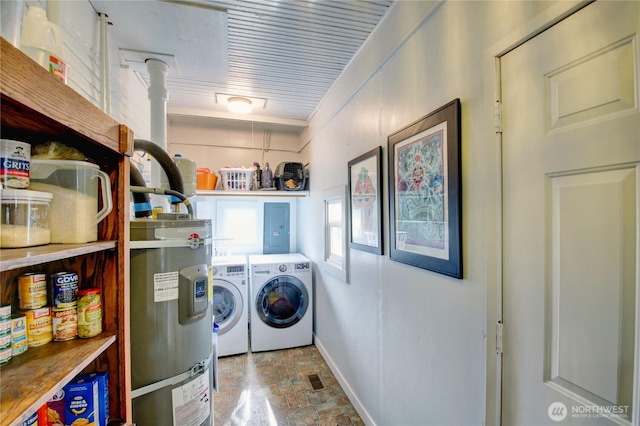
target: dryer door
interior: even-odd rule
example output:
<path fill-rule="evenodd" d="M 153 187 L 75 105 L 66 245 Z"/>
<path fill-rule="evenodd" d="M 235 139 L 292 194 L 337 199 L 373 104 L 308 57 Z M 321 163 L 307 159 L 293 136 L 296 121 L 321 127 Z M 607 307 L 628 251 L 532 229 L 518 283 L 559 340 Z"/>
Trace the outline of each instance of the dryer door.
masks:
<path fill-rule="evenodd" d="M 243 308 L 243 302 L 241 294 L 235 286 L 229 282 L 222 280 L 214 280 L 214 285 L 212 310 L 216 322 L 220 328 L 218 334 L 222 335 L 233 328 L 237 323 L 241 317 Z"/>
<path fill-rule="evenodd" d="M 284 328 L 292 326 L 301 320 L 307 311 L 309 300 L 307 289 L 303 282 L 294 277 L 288 276 L 279 276 L 273 278 L 265 283 L 257 294 L 255 302 L 258 315 L 263 322 L 268 325 L 275 328 Z"/>

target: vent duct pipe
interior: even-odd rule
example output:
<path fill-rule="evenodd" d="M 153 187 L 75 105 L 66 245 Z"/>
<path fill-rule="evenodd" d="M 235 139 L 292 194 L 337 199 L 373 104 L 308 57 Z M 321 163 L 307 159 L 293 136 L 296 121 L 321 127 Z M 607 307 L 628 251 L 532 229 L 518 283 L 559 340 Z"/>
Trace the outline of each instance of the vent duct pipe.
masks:
<path fill-rule="evenodd" d="M 151 140 L 166 151 L 167 147 L 166 134 L 166 117 L 168 93 L 166 86 L 166 78 L 168 71 L 168 66 L 165 62 L 155 59 L 146 59 L 147 69 L 149 73 L 149 82 L 148 97 L 150 101 L 150 118 L 151 130 L 150 132 Z"/>
<path fill-rule="evenodd" d="M 152 58 L 146 59 L 146 64 L 149 75 L 148 99 L 150 100 L 150 140 L 165 152 L 167 151 L 167 126 L 166 117 L 168 93 L 166 86 L 166 78 L 168 71 L 168 66 L 165 62 Z M 157 188 L 161 187 L 163 169 L 158 162 L 152 155 L 151 172 L 151 187 Z M 169 206 L 166 200 L 152 196 L 153 205 L 161 205 L 164 211 L 168 211 Z"/>

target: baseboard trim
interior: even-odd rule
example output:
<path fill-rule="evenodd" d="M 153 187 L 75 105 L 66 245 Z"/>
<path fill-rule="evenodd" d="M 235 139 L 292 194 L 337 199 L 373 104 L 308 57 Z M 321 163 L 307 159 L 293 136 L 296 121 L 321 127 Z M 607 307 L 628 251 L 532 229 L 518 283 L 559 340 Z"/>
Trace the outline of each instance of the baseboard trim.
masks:
<path fill-rule="evenodd" d="M 349 399 L 356 410 L 364 422 L 368 426 L 375 426 L 375 423 L 356 395 L 351 388 L 339 369 L 333 361 L 320 340 L 314 333 L 314 343 L 317 348 Z"/>

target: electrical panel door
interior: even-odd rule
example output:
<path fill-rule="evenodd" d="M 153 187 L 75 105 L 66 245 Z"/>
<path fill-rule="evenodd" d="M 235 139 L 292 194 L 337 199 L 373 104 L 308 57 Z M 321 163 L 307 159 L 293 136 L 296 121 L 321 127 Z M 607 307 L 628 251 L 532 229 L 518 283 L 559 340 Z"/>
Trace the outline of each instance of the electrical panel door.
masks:
<path fill-rule="evenodd" d="M 263 254 L 275 254 L 290 253 L 290 203 L 264 203 L 264 225 L 263 248 Z"/>

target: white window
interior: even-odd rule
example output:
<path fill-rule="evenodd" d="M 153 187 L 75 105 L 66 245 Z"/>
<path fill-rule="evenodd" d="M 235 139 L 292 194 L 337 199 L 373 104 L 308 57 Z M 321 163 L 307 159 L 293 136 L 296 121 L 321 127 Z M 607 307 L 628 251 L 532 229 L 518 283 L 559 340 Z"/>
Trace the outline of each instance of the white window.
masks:
<path fill-rule="evenodd" d="M 348 272 L 347 267 L 348 263 L 347 234 L 346 193 L 346 186 L 342 186 L 325 191 L 324 213 L 325 217 L 325 253 L 324 260 L 325 270 L 342 279 L 343 281 L 348 282 Z"/>
<path fill-rule="evenodd" d="M 343 242 L 344 238 L 343 231 L 343 204 L 341 199 L 326 200 L 327 234 L 328 245 L 327 243 L 328 252 L 326 257 L 328 262 L 334 263 L 337 267 L 341 267 L 343 255 Z"/>
<path fill-rule="evenodd" d="M 232 238 L 237 245 L 256 245 L 258 242 L 258 220 L 256 203 L 251 202 L 242 204 L 236 203 L 229 204 L 225 203 L 219 203 L 219 213 L 220 221 L 217 229 L 222 229 L 225 237 Z"/>

